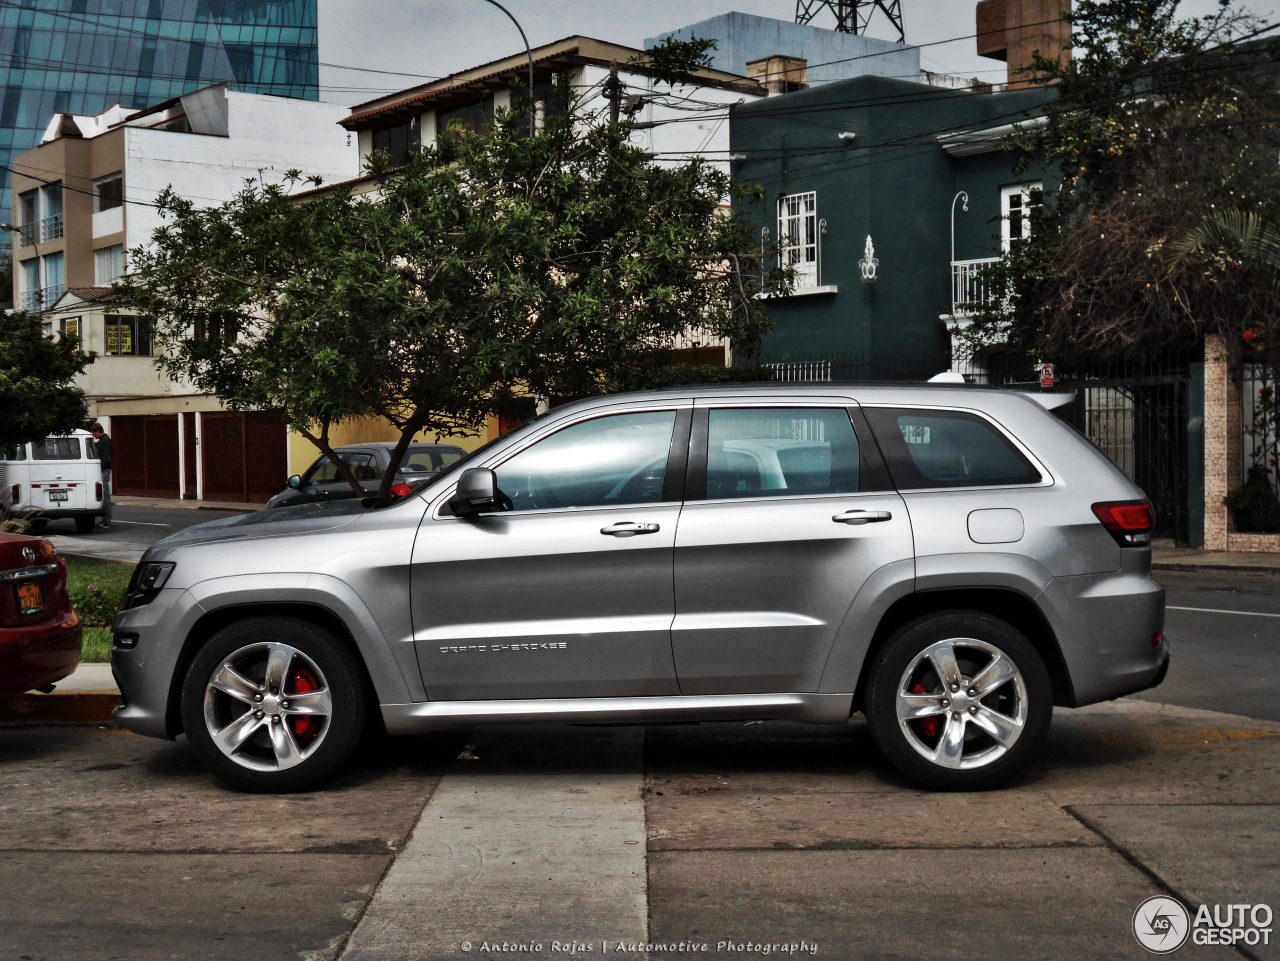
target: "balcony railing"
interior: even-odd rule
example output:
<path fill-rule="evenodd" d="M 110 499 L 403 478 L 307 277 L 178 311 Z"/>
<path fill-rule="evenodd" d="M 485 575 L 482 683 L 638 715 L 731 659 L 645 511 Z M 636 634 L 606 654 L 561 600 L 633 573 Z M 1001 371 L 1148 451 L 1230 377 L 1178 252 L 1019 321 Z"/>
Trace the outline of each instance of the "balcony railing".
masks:
<path fill-rule="evenodd" d="M 37 243 L 58 239 L 64 236 L 64 215 L 60 213 L 40 220 L 33 221 L 20 225 L 15 228 L 19 235 L 19 248 L 30 247 Z"/>
<path fill-rule="evenodd" d="M 48 241 L 63 237 L 64 233 L 64 225 L 63 214 L 60 213 L 52 216 L 47 217 L 41 221 L 41 237 L 42 241 Z"/>
<path fill-rule="evenodd" d="M 989 288 L 981 273 L 982 268 L 997 262 L 1000 258 L 987 258 L 952 262 L 952 316 L 967 316 L 973 313 L 974 305 L 988 305 L 998 300 L 999 296 Z"/>
<path fill-rule="evenodd" d="M 62 296 L 66 289 L 64 283 L 47 287 L 24 291 L 19 295 L 19 306 L 23 311 L 36 312 L 51 307 Z"/>

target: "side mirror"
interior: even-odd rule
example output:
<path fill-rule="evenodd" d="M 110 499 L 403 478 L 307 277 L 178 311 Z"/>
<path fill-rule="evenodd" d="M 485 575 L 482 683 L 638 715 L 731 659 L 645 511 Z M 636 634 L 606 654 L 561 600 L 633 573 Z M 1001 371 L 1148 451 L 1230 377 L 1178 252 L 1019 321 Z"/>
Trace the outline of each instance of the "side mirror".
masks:
<path fill-rule="evenodd" d="M 287 482 L 287 486 L 292 489 L 299 489 L 301 486 L 301 480 L 300 475 L 295 474 L 290 477 Z"/>
<path fill-rule="evenodd" d="M 449 501 L 449 506 L 456 516 L 469 516 L 487 511 L 493 511 L 499 509 L 499 499 L 496 476 L 493 470 L 486 468 L 472 468 L 464 471 L 460 477 L 456 491 Z"/>

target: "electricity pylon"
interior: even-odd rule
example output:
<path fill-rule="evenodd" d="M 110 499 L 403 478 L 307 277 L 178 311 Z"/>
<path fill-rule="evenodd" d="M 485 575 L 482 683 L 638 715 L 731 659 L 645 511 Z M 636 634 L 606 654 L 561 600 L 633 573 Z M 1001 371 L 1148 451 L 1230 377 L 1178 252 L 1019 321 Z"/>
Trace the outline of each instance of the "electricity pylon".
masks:
<path fill-rule="evenodd" d="M 795 22 L 808 23 L 826 8 L 836 17 L 835 31 L 861 35 L 865 34 L 868 22 L 878 8 L 885 15 L 899 34 L 898 42 L 906 42 L 899 0 L 797 0 Z"/>

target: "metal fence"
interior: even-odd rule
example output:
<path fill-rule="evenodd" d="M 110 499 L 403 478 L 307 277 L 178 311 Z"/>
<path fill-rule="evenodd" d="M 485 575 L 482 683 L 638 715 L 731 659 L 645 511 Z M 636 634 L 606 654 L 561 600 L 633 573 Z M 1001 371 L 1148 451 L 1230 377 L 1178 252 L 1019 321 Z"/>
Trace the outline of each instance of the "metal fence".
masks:
<path fill-rule="evenodd" d="M 1239 530 L 1270 533 L 1280 532 L 1280 363 L 1260 362 L 1258 358 L 1246 357 L 1242 369 L 1241 394 L 1241 489 L 1231 495 L 1238 501 L 1231 506 Z"/>
<path fill-rule="evenodd" d="M 1266 476 L 1273 489 L 1280 495 L 1280 390 L 1280 364 L 1246 363 L 1243 368 L 1242 385 L 1242 473 L 1240 480 L 1245 483 L 1252 477 Z"/>

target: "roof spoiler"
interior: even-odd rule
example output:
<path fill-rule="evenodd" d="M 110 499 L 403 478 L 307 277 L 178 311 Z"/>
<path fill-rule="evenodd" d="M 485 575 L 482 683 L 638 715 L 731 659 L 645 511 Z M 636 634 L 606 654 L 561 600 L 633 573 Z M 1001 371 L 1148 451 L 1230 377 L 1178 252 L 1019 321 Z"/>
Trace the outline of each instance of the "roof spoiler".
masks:
<path fill-rule="evenodd" d="M 1073 402 L 1075 398 L 1075 393 L 1051 393 L 1024 391 L 1019 391 L 1022 395 L 1034 401 L 1045 409 L 1051 411 L 1065 406 Z M 945 371 L 930 377 L 927 383 L 952 384 L 966 384 L 965 376 L 959 372 Z"/>
<path fill-rule="evenodd" d="M 1034 401 L 1047 410 L 1052 411 L 1072 403 L 1075 399 L 1075 393 L 1051 393 L 1023 391 L 1022 395 Z"/>

